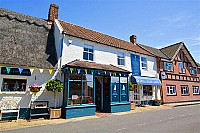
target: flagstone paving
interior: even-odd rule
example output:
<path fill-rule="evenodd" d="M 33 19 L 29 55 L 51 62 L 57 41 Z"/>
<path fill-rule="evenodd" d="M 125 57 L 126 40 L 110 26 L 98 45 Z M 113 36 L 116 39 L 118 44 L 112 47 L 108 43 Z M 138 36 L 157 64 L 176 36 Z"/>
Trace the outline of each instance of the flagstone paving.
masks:
<path fill-rule="evenodd" d="M 159 106 L 154 106 L 138 107 L 134 110 L 128 111 L 129 112 L 112 113 L 105 113 L 97 112 L 95 116 L 89 116 L 76 118 L 68 119 L 54 119 L 50 120 L 42 119 L 33 119 L 29 122 L 25 120 L 20 119 L 17 121 L 7 122 L 9 121 L 1 121 L 0 124 L 0 131 L 13 130 L 13 129 L 24 128 L 34 126 L 38 126 L 50 124 L 66 123 L 67 122 L 80 121 L 88 119 L 93 119 L 105 117 L 117 115 L 123 115 L 132 113 L 136 113 L 140 112 L 156 110 L 167 109 L 171 109 L 175 106 L 177 105 L 181 105 L 200 104 L 200 102 L 189 102 L 185 103 L 186 102 L 182 103 L 174 103 L 166 104 Z"/>

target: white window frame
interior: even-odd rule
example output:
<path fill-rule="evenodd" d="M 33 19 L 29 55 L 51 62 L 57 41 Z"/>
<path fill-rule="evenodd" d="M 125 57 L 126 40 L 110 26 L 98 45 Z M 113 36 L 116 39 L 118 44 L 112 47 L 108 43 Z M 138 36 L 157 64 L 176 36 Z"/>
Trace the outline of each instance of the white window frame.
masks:
<path fill-rule="evenodd" d="M 181 95 L 189 95 L 189 88 L 187 85 L 181 85 Z M 187 92 L 188 90 L 188 93 L 185 92 Z M 182 94 L 182 92 L 183 92 L 183 93 Z"/>
<path fill-rule="evenodd" d="M 193 86 L 193 94 L 199 94 L 199 86 Z"/>
<path fill-rule="evenodd" d="M 83 49 L 83 59 L 85 60 L 94 61 L 94 48 L 92 45 L 84 44 Z M 92 49 L 93 51 L 93 52 L 89 52 L 89 50 L 87 51 L 84 50 L 84 48 Z M 89 54 L 92 54 L 93 56 L 93 60 L 90 60 L 89 58 Z M 88 55 L 87 59 L 84 59 L 84 53 L 87 53 Z"/>
<path fill-rule="evenodd" d="M 141 57 L 141 68 L 143 69 L 147 69 L 147 62 L 147 58 L 145 57 Z M 143 67 L 143 64 L 146 64 L 146 67 Z M 142 58 L 144 58 L 146 61 L 143 61 Z"/>
<path fill-rule="evenodd" d="M 1 75 L 0 80 L 0 94 L 8 94 L 8 95 L 12 94 L 10 95 L 15 94 L 26 94 L 26 93 L 28 89 L 28 79 L 31 77 L 26 76 L 22 76 L 24 77 L 15 75 L 14 76 L 12 75 L 13 76 L 9 75 Z M 26 80 L 27 81 L 25 89 L 25 91 L 2 91 L 3 83 L 3 79 L 17 79 Z"/>
<path fill-rule="evenodd" d="M 125 64 L 125 56 L 123 52 L 118 52 L 117 54 L 117 61 L 119 66 L 124 66 Z M 120 64 L 120 62 L 118 60 L 123 60 L 124 64 Z"/>
<path fill-rule="evenodd" d="M 168 62 L 164 62 L 164 70 L 167 71 L 173 71 L 173 63 L 172 62 Z M 166 63 L 166 69 L 165 67 L 165 63 Z"/>
<path fill-rule="evenodd" d="M 167 85 L 166 87 L 167 91 L 167 95 L 176 95 L 176 86 L 174 85 Z M 171 92 L 172 90 L 172 94 Z M 169 89 L 169 90 L 168 91 L 168 89 Z M 169 92 L 169 93 L 168 94 L 168 92 Z"/>

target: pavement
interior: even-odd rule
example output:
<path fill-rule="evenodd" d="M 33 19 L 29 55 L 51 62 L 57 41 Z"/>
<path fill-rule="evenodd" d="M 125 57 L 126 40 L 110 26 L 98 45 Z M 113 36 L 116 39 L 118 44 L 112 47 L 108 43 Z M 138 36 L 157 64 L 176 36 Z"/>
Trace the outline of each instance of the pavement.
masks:
<path fill-rule="evenodd" d="M 132 114 L 138 114 L 139 112 L 143 113 L 143 112 L 160 110 L 164 110 L 171 109 L 176 107 L 183 106 L 193 105 L 200 104 L 200 102 L 189 102 L 185 103 L 174 103 L 166 104 L 159 106 L 154 106 L 138 107 L 134 110 L 128 111 L 129 112 L 111 113 L 98 113 L 94 116 L 89 116 L 76 118 L 68 119 L 54 119 L 50 120 L 40 119 L 31 120 L 31 122 L 27 122 L 26 120 L 21 120 L 9 122 L 5 121 L 6 122 L 0 122 L 0 131 L 15 130 L 20 128 L 35 127 L 40 127 L 44 125 L 53 125 L 75 122 L 89 120 L 93 120 L 101 118 L 105 118 L 115 116 L 124 116 Z"/>

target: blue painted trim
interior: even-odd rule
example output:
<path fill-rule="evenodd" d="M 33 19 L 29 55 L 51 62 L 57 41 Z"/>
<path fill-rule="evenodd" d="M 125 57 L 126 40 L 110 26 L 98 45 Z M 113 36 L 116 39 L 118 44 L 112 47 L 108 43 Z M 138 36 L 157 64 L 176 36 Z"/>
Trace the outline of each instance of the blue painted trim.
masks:
<path fill-rule="evenodd" d="M 81 104 L 82 106 L 82 102 L 83 96 L 82 97 L 83 91 L 83 72 L 81 72 Z"/>
<path fill-rule="evenodd" d="M 111 79 L 111 75 L 110 77 L 110 104 L 112 101 L 112 86 Z"/>
<path fill-rule="evenodd" d="M 127 105 L 131 103 L 129 102 L 113 102 L 109 105 L 113 106 L 111 105 Z"/>
<path fill-rule="evenodd" d="M 119 102 L 121 102 L 121 85 L 120 78 L 120 74 L 119 77 L 119 89 L 118 87 L 119 91 Z"/>
<path fill-rule="evenodd" d="M 92 107 L 96 107 L 96 105 L 92 104 L 84 104 L 80 105 L 70 105 L 67 107 L 64 108 L 81 108 Z"/>
<path fill-rule="evenodd" d="M 68 105 L 69 93 L 69 85 L 70 73 L 69 69 L 68 67 L 68 71 L 67 84 L 67 107 Z"/>
<path fill-rule="evenodd" d="M 129 101 L 129 77 L 127 75 L 127 101 Z"/>
<path fill-rule="evenodd" d="M 95 73 L 93 71 L 93 103 L 95 106 Z"/>

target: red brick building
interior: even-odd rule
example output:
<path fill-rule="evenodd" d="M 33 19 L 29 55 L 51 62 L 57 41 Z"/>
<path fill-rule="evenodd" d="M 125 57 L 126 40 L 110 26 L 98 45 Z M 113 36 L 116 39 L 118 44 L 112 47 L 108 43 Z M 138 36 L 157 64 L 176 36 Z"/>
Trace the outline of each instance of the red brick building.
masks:
<path fill-rule="evenodd" d="M 162 81 L 161 94 L 162 99 L 163 103 L 172 102 L 191 101 L 200 100 L 200 94 L 199 90 L 200 86 L 200 71 L 199 64 L 195 62 L 195 61 L 183 42 L 181 42 L 166 47 L 161 49 L 156 49 L 148 46 L 137 44 L 141 47 L 156 55 L 157 57 L 157 64 L 158 72 L 160 75 L 160 80 Z"/>

